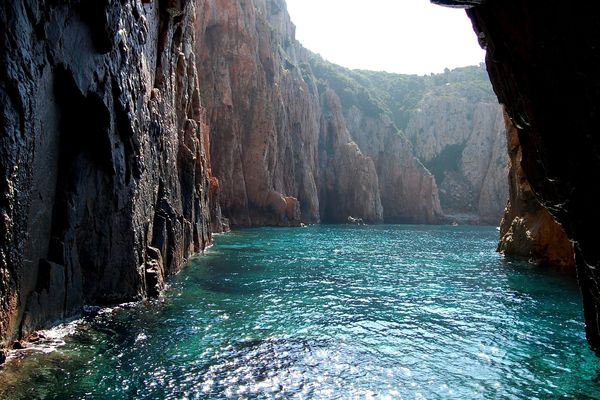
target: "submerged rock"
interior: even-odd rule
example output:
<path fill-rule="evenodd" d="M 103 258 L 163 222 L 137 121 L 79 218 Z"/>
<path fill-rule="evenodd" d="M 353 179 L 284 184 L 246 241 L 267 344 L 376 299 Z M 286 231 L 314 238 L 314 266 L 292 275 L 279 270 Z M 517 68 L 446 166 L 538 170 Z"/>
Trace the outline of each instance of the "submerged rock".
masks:
<path fill-rule="evenodd" d="M 348 224 L 361 225 L 365 224 L 362 218 L 357 218 L 350 216 L 348 216 L 347 221 Z"/>

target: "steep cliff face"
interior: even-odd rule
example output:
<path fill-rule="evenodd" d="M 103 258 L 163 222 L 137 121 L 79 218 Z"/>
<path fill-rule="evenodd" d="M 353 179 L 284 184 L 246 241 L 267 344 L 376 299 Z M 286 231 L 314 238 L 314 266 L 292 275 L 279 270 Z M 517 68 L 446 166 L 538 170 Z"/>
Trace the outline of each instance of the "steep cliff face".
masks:
<path fill-rule="evenodd" d="M 522 153 L 517 130 L 506 115 L 508 147 L 508 153 L 510 157 L 510 172 L 509 176 L 510 194 L 509 201 L 500 228 L 500 240 L 497 251 L 508 255 L 520 257 L 544 265 L 560 266 L 572 270 L 575 266 L 575 260 L 572 243 L 568 239 L 561 226 L 557 223 L 546 209 L 541 206 L 534 193 L 521 166 Z"/>
<path fill-rule="evenodd" d="M 326 84 L 318 84 L 311 63 L 312 55 L 295 40 L 294 30 L 283 0 L 255 0 L 248 2 L 233 0 L 208 0 L 197 3 L 197 55 L 203 96 L 211 124 L 212 162 L 214 173 L 220 179 L 222 211 L 234 225 L 297 225 L 301 222 L 345 222 L 348 216 L 359 217 L 369 222 L 381 222 L 386 214 L 401 215 L 394 208 L 401 208 L 403 215 L 415 222 L 434 222 L 439 212 L 439 201 L 435 209 L 437 190 L 428 173 L 401 143 L 394 144 L 409 170 L 401 171 L 395 160 L 382 159 L 357 142 L 360 136 L 355 135 L 356 121 L 348 119 L 347 110 L 340 106 L 339 93 Z M 394 173 L 381 185 L 381 168 L 393 168 Z M 400 179 L 416 182 L 412 185 L 402 184 Z M 389 126 L 383 126 L 384 136 L 389 130 Z M 383 140 L 375 146 L 384 147 Z M 370 130 L 381 126 L 368 126 Z"/>
<path fill-rule="evenodd" d="M 404 136 L 399 133 L 397 128 L 385 113 L 370 115 L 362 108 L 352 105 L 345 110 L 345 115 L 350 133 L 362 151 L 373 159 L 376 167 L 383 211 L 383 219 L 389 223 L 422 223 L 433 224 L 441 222 L 443 213 L 441 208 L 435 179 L 413 154 L 412 146 Z"/>
<path fill-rule="evenodd" d="M 306 222 L 318 222 L 319 210 L 316 169 L 320 117 L 318 95 L 313 85 L 303 80 L 298 65 L 292 26 L 285 11 L 285 3 L 277 1 L 263 1 L 210 0 L 197 2 L 197 52 L 201 86 L 211 125 L 212 169 L 220 179 L 222 211 L 234 225 L 299 225 L 301 213 Z"/>
<path fill-rule="evenodd" d="M 319 90 L 333 90 L 341 100 L 341 110 L 350 136 L 362 153 L 374 161 L 384 221 L 390 223 L 440 223 L 443 219 L 435 179 L 414 155 L 411 144 L 404 136 L 393 119 L 387 104 L 378 98 L 379 93 L 374 85 L 364 74 L 377 77 L 379 73 L 367 71 L 353 71 L 330 63 L 315 55 L 310 55 L 309 61 L 318 84 Z M 403 76 L 394 74 L 392 79 L 402 80 Z"/>
<path fill-rule="evenodd" d="M 456 219 L 465 218 L 491 224 L 499 224 L 508 196 L 508 186 L 506 182 L 508 159 L 506 152 L 505 126 L 500 106 L 496 102 L 478 101 L 469 101 L 468 96 L 448 96 L 443 93 L 432 92 L 425 95 L 418 108 L 410 117 L 405 133 L 414 146 L 415 154 L 434 175 L 439 188 L 441 204 L 445 213 Z"/>
<path fill-rule="evenodd" d="M 431 76 L 414 76 L 365 71 L 352 71 L 329 63 L 313 56 L 311 60 L 316 77 L 341 95 L 349 133 L 363 152 L 373 158 L 377 167 L 385 222 L 400 222 L 433 223 L 443 221 L 499 224 L 508 196 L 505 128 L 501 108 L 497 102 L 483 67 L 466 67 Z"/>
<path fill-rule="evenodd" d="M 487 0 L 467 11 L 482 45 L 487 49 L 487 65 L 494 88 L 501 102 L 506 105 L 508 114 L 516 127 L 522 154 L 521 166 L 537 198 L 563 228 L 574 244 L 578 278 L 582 290 L 587 337 L 593 348 L 600 353 L 600 277 L 597 272 L 600 265 L 600 249 L 596 242 L 600 213 L 597 203 L 600 189 L 596 183 L 600 177 L 600 114 L 597 109 L 600 102 L 600 26 L 597 22 L 600 18 L 600 5 L 595 2 L 565 2 L 554 0 L 545 2 L 508 0 Z M 434 0 L 439 3 L 461 5 L 462 1 Z"/>
<path fill-rule="evenodd" d="M 193 46 L 194 3 L 190 1 L 74 1 L 46 2 L 6 0 L 0 6 L 0 104 L 2 115 L 0 146 L 0 345 L 52 322 L 79 313 L 84 303 L 115 303 L 155 295 L 162 286 L 165 275 L 177 269 L 188 255 L 203 248 L 210 240 L 208 207 L 209 181 L 203 134 L 204 116 L 200 100 Z"/>
<path fill-rule="evenodd" d="M 326 89 L 322 96 L 322 103 L 324 111 L 322 118 L 322 131 L 320 137 L 320 165 L 321 215 L 323 222 L 346 222 L 349 216 L 361 218 L 366 222 L 381 222 L 383 217 L 383 211 L 377 173 L 373 159 L 363 154 L 358 145 L 350 138 L 339 97 L 330 89 Z"/>

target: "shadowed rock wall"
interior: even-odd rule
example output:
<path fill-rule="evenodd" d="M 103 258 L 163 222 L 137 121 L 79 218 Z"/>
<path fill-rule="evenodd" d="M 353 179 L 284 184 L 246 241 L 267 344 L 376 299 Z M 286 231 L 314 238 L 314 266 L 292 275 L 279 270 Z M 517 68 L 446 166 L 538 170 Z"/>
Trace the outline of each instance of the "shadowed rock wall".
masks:
<path fill-rule="evenodd" d="M 204 113 L 200 100 L 194 51 L 194 3 L 190 1 L 61 1 L 49 2 L 5 0 L 0 4 L 0 105 L 2 114 L 0 145 L 0 343 L 4 345 L 16 337 L 81 312 L 84 303 L 106 304 L 133 300 L 158 293 L 166 274 L 175 271 L 190 254 L 203 248 L 210 242 L 206 143 L 203 137 Z"/>
<path fill-rule="evenodd" d="M 582 289 L 587 338 L 596 352 L 600 352 L 600 291 L 598 269 L 600 262 L 600 248 L 597 244 L 597 230 L 600 223 L 600 209 L 597 204 L 600 193 L 599 181 L 600 177 L 600 49 L 600 4 L 592 2 L 489 0 L 467 11 L 481 43 L 487 50 L 486 64 L 495 90 L 516 127 L 522 154 L 521 166 L 537 199 L 563 228 L 575 249 L 578 280 Z M 441 1 L 456 4 L 465 2 Z"/>
<path fill-rule="evenodd" d="M 510 193 L 509 201 L 500 228 L 500 241 L 498 247 L 498 251 L 504 254 L 521 258 L 546 266 L 560 266 L 574 271 L 575 266 L 575 259 L 572 245 L 561 226 L 555 221 L 550 213 L 539 203 L 521 166 L 522 152 L 518 137 L 517 130 L 507 116 L 507 125 L 508 153 L 510 157 L 509 189 Z"/>

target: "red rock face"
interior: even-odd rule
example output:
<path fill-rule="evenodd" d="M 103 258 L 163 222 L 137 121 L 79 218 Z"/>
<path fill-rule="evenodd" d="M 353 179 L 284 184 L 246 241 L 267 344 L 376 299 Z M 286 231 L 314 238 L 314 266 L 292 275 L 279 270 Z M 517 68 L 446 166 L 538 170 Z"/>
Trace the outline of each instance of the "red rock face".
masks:
<path fill-rule="evenodd" d="M 211 125 L 212 165 L 214 174 L 221 182 L 221 204 L 223 213 L 235 225 L 296 225 L 302 222 L 346 222 L 349 215 L 369 222 L 394 221 L 427 223 L 438 222 L 441 211 L 435 183 L 431 176 L 412 156 L 409 143 L 394 139 L 395 131 L 389 125 L 368 122 L 371 135 L 381 137 L 380 147 L 388 146 L 393 151 L 382 156 L 358 143 L 359 131 L 349 126 L 346 111 L 341 108 L 337 94 L 321 83 L 321 88 L 311 68 L 309 53 L 295 40 L 294 29 L 282 0 L 207 0 L 198 2 L 196 23 L 198 66 L 203 96 Z M 282 213 L 282 199 L 290 196 L 298 201 L 300 214 Z"/>
<path fill-rule="evenodd" d="M 304 222 L 319 222 L 319 210 L 316 180 L 317 147 L 319 127 L 319 103 L 315 87 L 302 79 L 298 64 L 292 26 L 286 13 L 284 4 L 279 2 L 251 1 L 198 1 L 197 14 L 197 50 L 200 79 L 211 125 L 212 167 L 221 184 L 221 203 L 223 212 L 234 225 L 299 225 L 301 214 L 287 212 L 286 198 L 292 197 L 298 200 Z"/>
<path fill-rule="evenodd" d="M 501 224 L 500 239 L 498 250 L 503 254 L 520 257 L 542 265 L 558 266 L 574 270 L 575 266 L 575 258 L 572 244 L 561 227 L 538 201 L 521 166 L 522 156 L 517 130 L 507 116 L 506 121 L 508 129 L 507 133 L 510 162 L 509 184 L 510 198 Z"/>
<path fill-rule="evenodd" d="M 6 0 L 0 4 L 0 38 L 2 58 L 0 62 L 0 104 L 3 119 L 0 129 L 0 346 L 41 327 L 79 313 L 84 303 L 102 304 L 129 301 L 156 294 L 162 287 L 165 275 L 174 272 L 188 256 L 210 242 L 208 205 L 209 181 L 203 116 L 193 51 L 194 33 L 193 27 L 194 3 L 189 1 L 140 3 L 136 1 L 104 2 L 43 2 Z"/>

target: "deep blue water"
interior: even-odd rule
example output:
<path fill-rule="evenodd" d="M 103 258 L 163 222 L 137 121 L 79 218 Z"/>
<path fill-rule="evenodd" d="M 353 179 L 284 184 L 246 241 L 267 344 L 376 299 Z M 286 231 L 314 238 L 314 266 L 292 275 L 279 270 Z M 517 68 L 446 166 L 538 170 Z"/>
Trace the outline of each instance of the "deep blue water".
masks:
<path fill-rule="evenodd" d="M 580 299 L 574 279 L 564 273 L 507 261 L 494 252 L 498 234 L 494 227 L 380 226 L 313 226 L 301 229 L 265 228 L 242 230 L 215 238 L 215 246 L 193 261 L 177 276 L 173 278 L 163 300 L 131 305 L 104 312 L 93 320 L 79 324 L 65 344 L 52 353 L 12 360 L 0 374 L 0 398 L 94 399 L 273 398 L 513 399 L 600 398 L 600 362 L 586 346 Z"/>

